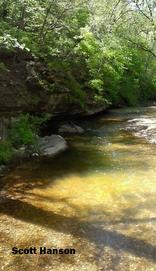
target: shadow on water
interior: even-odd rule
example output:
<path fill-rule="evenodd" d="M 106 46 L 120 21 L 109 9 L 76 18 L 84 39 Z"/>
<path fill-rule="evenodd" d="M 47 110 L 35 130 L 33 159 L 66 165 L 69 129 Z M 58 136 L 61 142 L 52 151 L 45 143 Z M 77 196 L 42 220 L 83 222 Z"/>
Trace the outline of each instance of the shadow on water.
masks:
<path fill-rule="evenodd" d="M 114 151 L 109 151 L 106 149 L 98 150 L 96 145 L 88 148 L 87 144 L 79 147 L 72 147 L 64 153 L 61 154 L 54 158 L 50 158 L 36 159 L 25 163 L 18 167 L 5 177 L 1 179 L 1 185 L 3 182 L 4 185 L 13 184 L 21 184 L 18 188 L 13 185 L 12 188 L 15 187 L 16 191 L 20 192 L 24 192 L 28 189 L 35 188 L 45 188 L 50 185 L 55 184 L 55 181 L 60 180 L 63 178 L 73 176 L 71 175 L 75 174 L 79 176 L 84 176 L 96 172 L 96 170 L 99 172 L 117 172 L 124 169 L 125 173 L 127 171 L 129 172 L 135 168 L 135 170 L 142 170 L 147 171 L 150 167 L 150 163 L 145 157 L 149 155 L 149 151 L 145 153 L 143 151 L 144 159 L 139 159 L 134 155 L 138 154 L 138 148 L 142 147 L 139 142 L 135 142 L 134 148 L 128 149 L 130 142 L 126 143 L 120 139 L 122 144 L 120 144 L 118 149 Z M 125 155 L 128 154 L 130 159 L 125 160 Z M 139 156 L 143 150 L 139 149 Z M 121 165 L 121 159 L 123 160 Z"/>
<path fill-rule="evenodd" d="M 110 230 L 94 226 L 93 223 L 85 222 L 73 217 L 73 218 L 66 217 L 62 215 L 56 214 L 50 211 L 46 211 L 42 209 L 36 207 L 28 203 L 15 199 L 11 199 L 7 198 L 3 203 L 1 207 L 1 214 L 3 213 L 16 219 L 19 219 L 25 222 L 31 223 L 55 230 L 55 231 L 60 232 L 71 234 L 76 237 L 80 237 L 89 240 L 90 242 L 94 242 L 97 248 L 106 247 L 110 247 L 116 250 L 120 250 L 128 252 L 134 255 L 139 257 L 143 257 L 152 261 L 156 263 L 156 246 L 150 244 L 145 241 L 132 237 L 128 236 L 113 230 Z M 155 220 L 156 218 L 151 218 L 153 219 Z"/>

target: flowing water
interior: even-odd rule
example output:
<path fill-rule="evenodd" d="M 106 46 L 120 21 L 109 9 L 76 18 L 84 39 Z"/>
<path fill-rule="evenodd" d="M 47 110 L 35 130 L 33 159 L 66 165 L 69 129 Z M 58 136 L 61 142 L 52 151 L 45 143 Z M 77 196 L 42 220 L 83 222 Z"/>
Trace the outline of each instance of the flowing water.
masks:
<path fill-rule="evenodd" d="M 83 121 L 82 125 L 86 128 L 86 133 L 82 136 L 74 136 L 67 138 L 69 145 L 69 150 L 52 159 L 32 160 L 20 165 L 8 173 L 1 181 L 3 185 L 0 192 L 0 270 L 11 271 L 34 271 L 38 270 L 75 271 L 79 270 L 94 271 L 146 271 L 156 270 L 156 144 L 156 107 L 134 109 L 112 110 L 106 115 Z M 77 251 L 75 255 L 11 255 L 12 247 L 23 248 L 35 247 L 60 248 L 73 248 Z"/>

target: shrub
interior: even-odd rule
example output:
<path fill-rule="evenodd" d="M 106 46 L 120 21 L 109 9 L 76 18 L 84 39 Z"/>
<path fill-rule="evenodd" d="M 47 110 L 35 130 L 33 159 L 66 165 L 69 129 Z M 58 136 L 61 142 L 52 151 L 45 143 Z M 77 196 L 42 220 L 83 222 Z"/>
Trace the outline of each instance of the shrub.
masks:
<path fill-rule="evenodd" d="M 44 122 L 48 120 L 49 116 L 46 114 L 45 114 L 41 117 L 36 117 L 32 116 L 29 114 L 22 114 L 19 119 L 13 123 L 11 128 L 10 131 L 10 138 L 13 145 L 14 146 L 17 148 L 24 145 L 24 146 L 31 147 L 36 150 L 38 147 L 38 136 L 40 127 Z"/>
<path fill-rule="evenodd" d="M 12 155 L 13 157 L 13 152 L 11 143 L 8 141 L 1 141 L 0 144 L 0 164 L 5 163 L 7 163 L 10 159 L 11 161 Z"/>
<path fill-rule="evenodd" d="M 30 122 L 30 118 L 29 114 L 25 114 L 27 115 L 21 115 L 21 117 L 12 125 L 10 133 L 11 140 L 14 146 L 15 145 L 17 147 L 23 145 L 29 145 L 33 144 L 34 145 L 36 141 L 36 135 L 33 128 L 31 123 Z"/>

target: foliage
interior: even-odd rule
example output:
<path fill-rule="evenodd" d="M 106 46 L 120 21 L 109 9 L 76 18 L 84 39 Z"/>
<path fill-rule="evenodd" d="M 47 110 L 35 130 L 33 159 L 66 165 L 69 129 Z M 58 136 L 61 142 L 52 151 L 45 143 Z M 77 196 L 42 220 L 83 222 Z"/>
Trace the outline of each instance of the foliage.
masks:
<path fill-rule="evenodd" d="M 44 114 L 41 116 L 32 116 L 29 114 L 22 114 L 20 117 L 13 122 L 9 130 L 9 135 L 7 139 L 8 140 L 1 140 L 0 143 L 0 164 L 9 162 L 14 155 L 16 151 L 22 147 L 24 147 L 26 152 L 27 151 L 31 155 L 34 151 L 38 151 L 38 138 L 40 131 L 41 125 L 43 125 L 51 116 L 48 114 Z"/>
<path fill-rule="evenodd" d="M 30 123 L 29 119 L 29 115 L 28 114 L 26 115 L 22 115 L 19 120 L 15 122 L 12 126 L 10 134 L 11 138 L 12 141 L 15 146 L 26 145 L 28 145 L 35 144 L 36 138 L 36 136 L 34 132 L 34 128 Z"/>
<path fill-rule="evenodd" d="M 22 114 L 19 119 L 12 124 L 12 126 L 10 130 L 10 138 L 13 145 L 13 146 L 17 147 L 24 146 L 30 147 L 31 146 L 36 149 L 37 148 L 39 131 L 41 124 L 42 124 L 46 121 L 47 121 L 49 116 L 45 114 L 44 116 L 40 117 L 35 117 L 28 114 Z"/>
<path fill-rule="evenodd" d="M 84 107 L 86 99 L 86 94 L 98 100 L 111 102 L 112 104 L 125 103 L 129 105 L 134 105 L 146 99 L 156 99 L 155 61 L 156 55 L 156 9 L 154 0 L 140 1 L 132 0 L 128 1 L 118 0 L 84 0 L 60 0 L 56 1 L 52 0 L 39 1 L 35 0 L 28 0 L 8 1 L 0 0 L 0 46 L 13 50 L 17 48 L 30 51 L 34 55 L 43 60 L 44 64 L 48 66 L 51 72 L 64 73 L 66 78 L 61 83 L 70 89 L 70 100 Z M 49 90 L 53 90 L 53 86 L 47 85 Z M 46 81 L 40 80 L 42 84 L 46 85 Z"/>
<path fill-rule="evenodd" d="M 0 164 L 5 163 L 7 163 L 10 159 L 11 161 L 12 155 L 13 157 L 13 152 L 11 144 L 9 141 L 0 141 Z"/>
<path fill-rule="evenodd" d="M 94 103 L 118 105 L 128 105 L 133 106 L 147 101 L 156 99 L 156 25 L 156 9 L 155 0 L 74 0 L 46 0 L 42 1 L 34 0 L 0 0 L 0 52 L 10 51 L 14 55 L 21 51 L 26 51 L 33 55 L 35 60 L 42 62 L 43 70 L 42 75 L 37 77 L 41 88 L 45 91 L 45 95 L 59 92 L 67 88 L 68 92 L 67 103 L 79 106 L 84 109 L 88 101 Z M 11 158 L 12 154 L 12 148 L 19 148 L 20 146 L 37 148 L 37 140 L 39 132 L 39 127 L 47 120 L 47 116 L 41 117 L 33 117 L 28 114 L 24 114 L 11 127 L 9 141 L 0 143 L 0 161 L 5 162 Z M 3 74 L 8 68 L 1 59 L 0 66 L 0 73 Z"/>

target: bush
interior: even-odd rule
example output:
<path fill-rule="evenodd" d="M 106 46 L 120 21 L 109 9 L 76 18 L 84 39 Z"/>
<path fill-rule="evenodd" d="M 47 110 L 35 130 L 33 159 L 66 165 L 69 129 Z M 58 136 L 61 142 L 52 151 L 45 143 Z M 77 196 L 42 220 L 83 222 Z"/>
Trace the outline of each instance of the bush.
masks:
<path fill-rule="evenodd" d="M 21 117 L 12 125 L 10 133 L 10 137 L 13 144 L 14 145 L 17 147 L 23 145 L 34 145 L 36 141 L 36 135 L 33 127 L 31 123 L 30 122 L 30 118 L 29 114 L 25 114 L 27 115 L 21 115 Z"/>
<path fill-rule="evenodd" d="M 12 124 L 10 128 L 10 132 L 7 140 L 3 141 L 0 141 L 0 164 L 6 163 L 10 161 L 12 158 L 16 150 L 23 146 L 25 147 L 26 151 L 30 154 L 34 152 L 34 151 L 38 151 L 38 137 L 41 124 L 42 124 L 49 119 L 50 115 L 46 114 L 45 114 L 41 117 L 35 117 L 28 114 L 24 114 L 26 115 L 21 115 L 18 120 L 17 120 Z"/>
<path fill-rule="evenodd" d="M 41 117 L 36 117 L 32 116 L 29 114 L 24 114 L 26 115 L 21 115 L 19 119 L 13 124 L 10 130 L 10 138 L 13 145 L 13 146 L 17 148 L 24 145 L 25 146 L 30 147 L 30 145 L 33 149 L 37 150 L 38 142 L 38 136 L 41 124 L 48 120 L 49 116 L 47 114 L 43 114 L 45 115 Z"/>
<path fill-rule="evenodd" d="M 5 163 L 7 163 L 10 159 L 11 161 L 11 159 L 13 155 L 13 151 L 11 143 L 8 141 L 1 141 L 0 144 L 0 164 Z"/>

